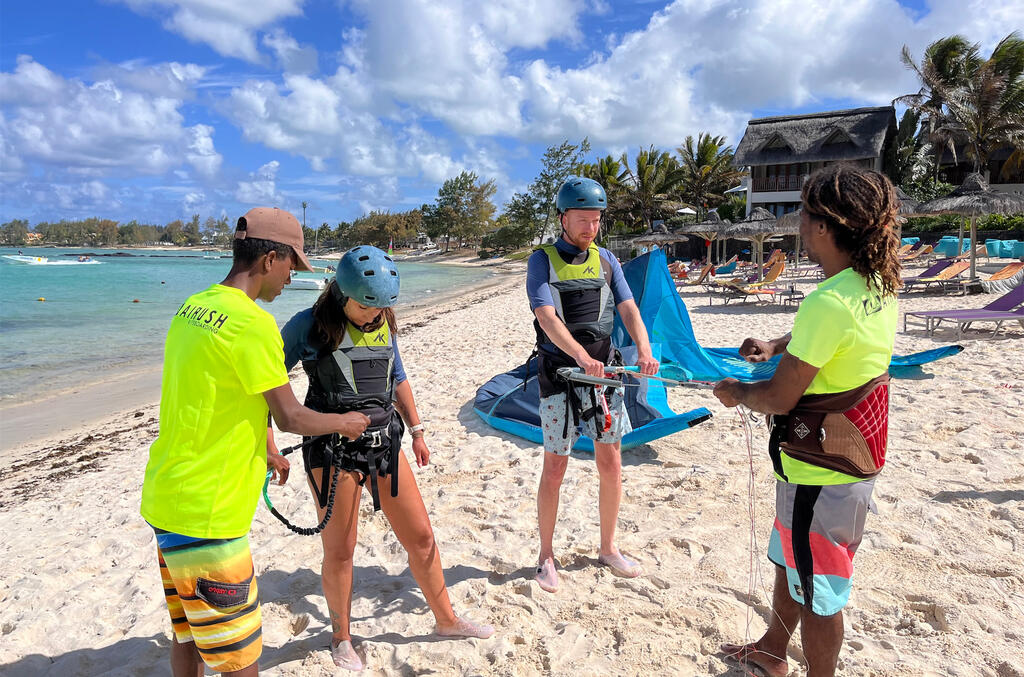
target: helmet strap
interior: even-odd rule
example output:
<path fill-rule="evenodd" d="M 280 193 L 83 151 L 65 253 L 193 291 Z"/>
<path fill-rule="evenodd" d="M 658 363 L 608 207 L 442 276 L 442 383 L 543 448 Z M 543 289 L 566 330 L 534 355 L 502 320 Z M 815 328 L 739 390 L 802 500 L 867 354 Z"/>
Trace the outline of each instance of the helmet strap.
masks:
<path fill-rule="evenodd" d="M 340 288 L 336 280 L 331 283 L 331 292 L 332 296 L 339 304 L 343 308 L 348 298 Z"/>

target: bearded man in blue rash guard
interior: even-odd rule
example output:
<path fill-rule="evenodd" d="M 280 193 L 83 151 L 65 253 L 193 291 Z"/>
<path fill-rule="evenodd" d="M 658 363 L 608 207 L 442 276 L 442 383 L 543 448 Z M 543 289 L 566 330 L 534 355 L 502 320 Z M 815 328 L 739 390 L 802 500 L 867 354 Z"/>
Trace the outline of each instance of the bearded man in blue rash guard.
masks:
<path fill-rule="evenodd" d="M 537 497 L 540 548 L 536 579 L 543 591 L 556 592 L 559 582 L 552 545 L 561 488 L 571 448 L 583 431 L 594 440 L 595 458 L 599 479 L 600 546 L 598 560 L 616 575 L 631 578 L 642 574 L 642 566 L 624 556 L 616 547 L 614 539 L 621 498 L 621 437 L 631 430 L 621 389 L 571 383 L 557 376 L 559 368 L 578 368 L 588 376 L 605 377 L 605 366 L 620 360 L 610 341 L 616 309 L 638 350 L 637 364 L 644 375 L 655 375 L 658 370 L 643 321 L 615 256 L 594 243 L 608 199 L 601 184 L 588 178 L 572 177 L 561 186 L 555 199 L 562 230 L 556 243 L 540 246 L 528 260 L 527 293 L 536 319 L 540 408 L 545 453 Z"/>

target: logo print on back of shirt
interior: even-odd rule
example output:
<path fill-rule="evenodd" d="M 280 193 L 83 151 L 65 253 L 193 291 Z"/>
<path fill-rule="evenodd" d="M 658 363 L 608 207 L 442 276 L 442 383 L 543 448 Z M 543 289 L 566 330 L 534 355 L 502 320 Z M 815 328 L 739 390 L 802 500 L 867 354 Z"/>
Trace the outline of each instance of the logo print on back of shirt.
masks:
<path fill-rule="evenodd" d="M 381 344 L 386 344 L 386 340 L 384 336 L 383 332 L 378 332 L 374 338 L 374 342 Z"/>
<path fill-rule="evenodd" d="M 866 316 L 869 316 L 880 311 L 883 306 L 882 299 L 878 294 L 870 297 L 862 299 L 863 308 Z"/>
<path fill-rule="evenodd" d="M 595 271 L 594 270 L 592 265 L 588 265 L 584 270 L 584 273 L 588 274 L 593 275 Z"/>

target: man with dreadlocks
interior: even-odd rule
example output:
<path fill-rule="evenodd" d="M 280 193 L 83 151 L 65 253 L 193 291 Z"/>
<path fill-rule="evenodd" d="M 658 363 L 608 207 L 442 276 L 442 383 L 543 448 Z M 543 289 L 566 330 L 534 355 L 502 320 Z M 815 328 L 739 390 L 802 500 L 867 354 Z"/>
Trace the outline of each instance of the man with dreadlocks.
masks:
<path fill-rule="evenodd" d="M 721 651 L 744 664 L 753 664 L 772 677 L 788 674 L 787 647 L 798 623 L 802 624 L 802 646 L 811 677 L 834 675 L 843 636 L 842 610 L 850 596 L 853 556 L 860 543 L 876 477 L 885 460 L 888 414 L 888 370 L 897 326 L 898 243 L 892 229 L 898 203 L 892 183 L 878 172 L 841 164 L 822 169 L 808 178 L 802 190 L 801 235 L 810 259 L 820 264 L 827 278 L 802 302 L 790 334 L 770 341 L 747 338 L 739 351 L 751 363 L 782 356 L 771 381 L 745 384 L 729 378 L 716 385 L 715 394 L 726 407 L 741 405 L 769 415 L 769 449 L 776 476 L 776 517 L 769 544 L 768 558 L 776 565 L 773 610 L 766 633 L 757 641 L 746 645 L 724 644 Z"/>

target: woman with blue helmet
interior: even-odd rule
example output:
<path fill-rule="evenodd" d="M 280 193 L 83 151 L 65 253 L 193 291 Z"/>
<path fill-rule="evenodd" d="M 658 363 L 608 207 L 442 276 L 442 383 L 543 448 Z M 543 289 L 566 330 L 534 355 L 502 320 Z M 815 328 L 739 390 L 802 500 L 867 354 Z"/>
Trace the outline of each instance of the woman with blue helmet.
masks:
<path fill-rule="evenodd" d="M 369 419 L 365 433 L 355 440 L 336 437 L 305 439 L 303 453 L 308 482 L 316 501 L 320 521 L 331 509 L 331 515 L 320 535 L 324 549 L 322 583 L 332 622 L 332 657 L 336 665 L 356 671 L 365 667 L 352 645 L 349 629 L 353 575 L 352 563 L 357 536 L 359 505 L 364 483 L 370 489 L 375 509 L 382 509 L 400 542 L 407 549 L 410 568 L 435 616 L 438 635 L 487 638 L 494 629 L 456 616 L 451 606 L 430 521 L 410 467 L 401 449 L 401 440 L 408 423 L 417 466 L 428 465 L 430 453 L 396 341 L 397 328 L 393 307 L 399 296 L 400 278 L 395 262 L 382 250 L 363 244 L 347 251 L 338 265 L 335 277 L 311 308 L 297 314 L 282 328 L 286 368 L 301 362 L 310 380 L 305 405 L 320 412 L 361 412 Z M 329 490 L 337 474 L 333 505 L 328 505 Z"/>

